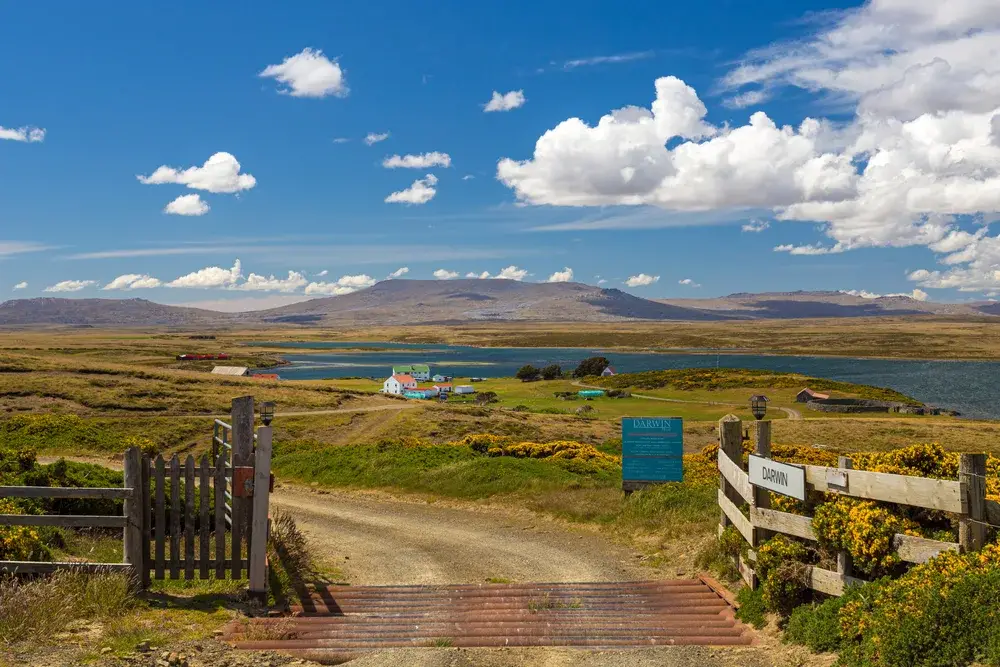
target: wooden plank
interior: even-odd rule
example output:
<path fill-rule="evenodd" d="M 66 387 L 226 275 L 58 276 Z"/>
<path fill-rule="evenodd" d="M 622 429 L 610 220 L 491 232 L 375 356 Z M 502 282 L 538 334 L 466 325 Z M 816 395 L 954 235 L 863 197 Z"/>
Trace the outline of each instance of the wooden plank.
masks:
<path fill-rule="evenodd" d="M 813 490 L 820 492 L 838 493 L 854 497 L 891 502 L 961 514 L 966 513 L 967 503 L 962 485 L 958 481 L 934 479 L 857 470 L 844 471 L 837 468 L 806 465 L 806 480 Z M 827 486 L 827 472 L 843 472 L 847 474 L 848 486 L 846 491 L 834 486 Z"/>
<path fill-rule="evenodd" d="M 180 476 L 178 455 L 174 454 L 171 459 L 170 464 L 171 499 L 170 524 L 170 579 L 178 579 L 180 575 L 180 545 L 181 525 L 180 516 L 181 512 L 180 491 Z"/>
<path fill-rule="evenodd" d="M 155 579 L 160 580 L 164 579 L 166 522 L 165 507 L 165 465 L 162 455 L 158 455 L 155 464 L 155 483 L 156 487 L 155 494 L 156 513 L 155 524 L 156 533 L 155 544 Z"/>
<path fill-rule="evenodd" d="M 748 562 L 744 560 L 742 556 L 738 556 L 738 569 L 741 576 L 748 586 L 753 587 L 756 580 L 755 570 L 750 566 Z"/>
<path fill-rule="evenodd" d="M 846 587 L 852 585 L 861 585 L 868 582 L 850 576 L 842 575 L 832 571 L 813 566 L 810 568 L 809 581 L 809 587 L 813 589 L 830 595 L 837 596 L 842 595 Z"/>
<path fill-rule="evenodd" d="M 810 540 L 816 541 L 817 538 L 811 524 L 811 517 L 803 516 L 762 508 L 750 508 L 750 520 L 753 525 L 768 530 L 782 533 Z"/>
<path fill-rule="evenodd" d="M 195 526 L 195 461 L 193 455 L 188 455 L 185 467 L 185 510 L 184 515 L 185 547 L 185 580 L 194 580 Z"/>
<path fill-rule="evenodd" d="M 269 487 L 272 447 L 272 429 L 268 425 L 259 429 L 254 459 L 255 463 L 254 478 L 254 494 L 252 500 L 252 528 L 250 536 L 249 567 L 249 587 L 250 595 L 262 599 L 266 596 L 267 572 L 267 530 L 269 499 Z"/>
<path fill-rule="evenodd" d="M 720 449 L 717 456 L 719 472 L 738 494 L 748 503 L 753 496 L 753 491 L 750 483 L 748 474 L 740 468 Z"/>
<path fill-rule="evenodd" d="M 123 516 L 96 516 L 74 515 L 22 515 L 0 514 L 0 525 L 15 526 L 48 526 L 71 527 L 77 528 L 82 527 L 125 528 L 127 524 L 127 518 Z"/>
<path fill-rule="evenodd" d="M 981 549 L 985 545 L 986 535 L 986 505 L 985 501 L 986 489 L 986 454 L 960 454 L 959 482 L 965 486 L 967 502 L 967 511 L 959 522 L 959 543 L 963 551 L 973 551 Z"/>
<path fill-rule="evenodd" d="M 919 564 L 924 563 L 945 551 L 959 551 L 959 544 L 954 542 L 946 542 L 900 534 L 895 534 L 893 542 L 893 549 L 897 551 L 900 558 L 907 562 Z"/>
<path fill-rule="evenodd" d="M 225 578 L 225 535 L 226 531 L 225 510 L 225 499 L 226 479 L 225 475 L 226 453 L 223 449 L 216 463 L 214 481 L 214 501 L 215 563 L 215 578 L 220 579 Z"/>
<path fill-rule="evenodd" d="M 741 467 L 742 459 L 742 425 L 738 417 L 729 413 L 718 421 L 719 447 L 719 452 L 730 459 L 737 467 Z M 720 492 L 732 502 L 740 502 L 739 495 L 720 472 L 719 487 Z M 720 511 L 720 523 L 724 528 L 730 524 L 729 519 L 724 511 Z"/>
<path fill-rule="evenodd" d="M 143 589 L 147 589 L 151 581 L 150 575 L 151 549 L 152 513 L 152 508 L 150 484 L 151 470 L 151 461 L 148 455 L 143 455 L 141 463 L 141 500 L 143 511 L 142 545 L 144 566 L 142 572 L 142 581 Z"/>
<path fill-rule="evenodd" d="M 854 564 L 852 555 L 847 551 L 841 551 L 837 552 L 837 573 L 841 575 L 848 576 L 853 575 Z M 848 457 L 842 455 L 838 457 L 838 467 L 845 470 L 853 469 L 853 461 Z"/>
<path fill-rule="evenodd" d="M 250 466 L 253 450 L 254 402 L 252 395 L 232 399 L 231 407 L 232 467 Z M 245 498 L 234 494 L 232 505 L 232 529 L 231 536 L 232 558 L 232 579 L 242 579 L 241 560 L 244 552 L 243 541 L 249 529 L 249 504 Z"/>
<path fill-rule="evenodd" d="M 734 504 L 719 490 L 718 493 L 718 501 L 721 509 L 725 514 L 731 524 L 734 525 L 744 538 L 749 542 L 752 532 L 752 525 L 750 519 L 743 515 L 739 508 Z"/>
<path fill-rule="evenodd" d="M 210 488 L 209 467 L 207 455 L 203 455 L 200 462 L 199 483 L 199 504 L 200 514 L 199 539 L 200 569 L 199 576 L 203 579 L 208 579 L 210 575 L 209 566 L 210 557 L 209 520 Z"/>
<path fill-rule="evenodd" d="M 69 498 L 92 499 L 125 499 L 130 497 L 132 493 L 132 488 L 78 488 L 56 487 L 12 486 L 0 487 L 0 497 L 33 498 Z"/>
<path fill-rule="evenodd" d="M 143 515 L 141 485 L 142 454 L 138 447 L 129 447 L 124 454 L 124 485 L 132 490 L 131 496 L 124 501 L 123 515 L 127 522 L 124 529 L 123 542 L 123 562 L 133 566 L 135 577 L 134 585 L 142 587 L 142 574 L 145 570 L 145 564 L 143 554 Z"/>
<path fill-rule="evenodd" d="M 132 565 L 123 563 L 90 563 L 68 562 L 42 562 L 20 561 L 0 561 L 0 573 L 13 574 L 50 574 L 60 570 L 69 570 L 87 573 L 120 572 L 132 572 Z"/>
<path fill-rule="evenodd" d="M 755 454 L 765 458 L 771 458 L 771 422 L 760 419 L 755 421 Z M 753 518 L 755 509 L 768 510 L 771 506 L 769 492 L 765 489 L 753 486 L 750 500 L 750 513 Z M 756 524 L 752 518 L 750 523 L 754 524 L 750 545 L 755 548 L 759 546 L 772 536 L 771 531 Z M 758 582 L 754 579 L 752 587 L 756 588 Z"/>

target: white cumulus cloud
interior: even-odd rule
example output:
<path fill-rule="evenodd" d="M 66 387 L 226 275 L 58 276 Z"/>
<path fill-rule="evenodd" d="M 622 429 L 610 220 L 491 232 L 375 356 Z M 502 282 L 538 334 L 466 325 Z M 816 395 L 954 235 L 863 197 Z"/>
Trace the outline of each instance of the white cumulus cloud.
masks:
<path fill-rule="evenodd" d="M 573 280 L 574 275 L 573 270 L 569 267 L 565 267 L 563 271 L 557 271 L 550 275 L 547 281 L 551 283 L 558 282 L 569 282 Z"/>
<path fill-rule="evenodd" d="M 521 281 L 528 275 L 528 271 L 513 265 L 504 268 L 494 277 L 498 279 L 505 279 L 517 281 Z"/>
<path fill-rule="evenodd" d="M 161 166 L 148 176 L 137 175 L 137 179 L 143 184 L 179 184 L 186 185 L 190 188 L 215 193 L 235 193 L 253 188 L 256 184 L 256 179 L 250 174 L 240 173 L 241 165 L 231 153 L 219 152 L 214 154 L 200 167 L 193 167 L 182 169 L 166 166 Z"/>
<path fill-rule="evenodd" d="M 309 282 L 303 273 L 289 270 L 286 278 L 279 278 L 272 275 L 260 275 L 252 272 L 247 276 L 245 281 L 233 286 L 236 289 L 248 291 L 268 291 L 290 293 L 307 286 Z"/>
<path fill-rule="evenodd" d="M 501 94 L 497 91 L 493 91 L 490 101 L 484 105 L 484 112 L 498 112 L 509 111 L 523 106 L 526 102 L 526 98 L 522 90 L 516 90 Z"/>
<path fill-rule="evenodd" d="M 26 126 L 18 128 L 7 128 L 0 125 L 0 140 L 9 140 L 32 143 L 42 142 L 46 134 L 46 130 L 41 128 L 30 126 Z"/>
<path fill-rule="evenodd" d="M 182 276 L 166 284 L 167 287 L 180 288 L 198 288 L 202 289 L 213 288 L 227 288 L 235 285 L 243 278 L 241 261 L 236 259 L 232 268 L 228 269 L 217 267 L 208 267 Z"/>
<path fill-rule="evenodd" d="M 660 276 L 653 276 L 642 273 L 629 277 L 624 283 L 629 287 L 638 287 L 651 285 L 659 281 Z"/>
<path fill-rule="evenodd" d="M 432 274 L 436 279 L 441 280 L 449 280 L 454 279 L 459 277 L 459 273 L 457 272 L 444 269 L 437 269 Z"/>
<path fill-rule="evenodd" d="M 322 51 L 306 48 L 299 53 L 284 59 L 280 64 L 267 66 L 258 76 L 265 78 L 272 78 L 286 86 L 279 92 L 295 97 L 323 98 L 330 96 L 346 97 L 349 93 L 344 72 L 339 63 L 324 56 Z"/>
<path fill-rule="evenodd" d="M 145 274 L 124 274 L 116 278 L 104 286 L 102 290 L 115 290 L 146 289 L 160 287 L 163 283 L 158 279 Z"/>
<path fill-rule="evenodd" d="M 388 279 L 394 279 L 399 278 L 409 272 L 409 267 L 401 267 L 389 274 Z"/>
<path fill-rule="evenodd" d="M 28 283 L 25 281 L 23 281 L 18 283 L 13 286 L 13 290 L 20 290 L 25 289 L 28 287 Z"/>
<path fill-rule="evenodd" d="M 390 136 L 390 132 L 379 133 L 371 132 L 366 135 L 364 141 L 369 147 L 377 143 L 387 140 Z"/>
<path fill-rule="evenodd" d="M 696 288 L 702 286 L 697 283 L 692 279 L 689 278 L 679 279 L 678 283 L 679 285 L 691 287 Z"/>
<path fill-rule="evenodd" d="M 398 203 L 416 205 L 425 204 L 435 197 L 437 191 L 435 187 L 438 181 L 437 177 L 431 174 L 427 174 L 425 178 L 415 180 L 409 188 L 391 193 L 384 201 L 387 203 Z"/>
<path fill-rule="evenodd" d="M 164 213 L 185 216 L 202 216 L 210 210 L 209 205 L 197 194 L 181 195 L 169 203 L 164 209 Z"/>
<path fill-rule="evenodd" d="M 386 157 L 383 161 L 382 166 L 386 168 L 418 168 L 423 169 L 435 167 L 450 167 L 451 163 L 451 157 L 446 153 L 436 151 L 427 153 L 414 155 L 394 155 Z"/>
<path fill-rule="evenodd" d="M 76 292 L 91 286 L 95 285 L 97 281 L 93 280 L 66 280 L 57 283 L 44 289 L 45 292 L 55 293 L 66 292 Z"/>
<path fill-rule="evenodd" d="M 770 224 L 767 220 L 757 219 L 753 219 L 742 225 L 741 229 L 744 232 L 757 233 L 765 231 L 769 228 Z"/>
<path fill-rule="evenodd" d="M 484 271 L 480 273 L 468 272 L 465 276 L 466 278 L 475 279 L 488 279 L 491 277 L 489 271 Z"/>
<path fill-rule="evenodd" d="M 347 275 L 343 276 L 334 282 L 311 282 L 305 289 L 305 294 L 310 295 L 318 295 L 337 296 L 351 293 L 366 288 L 370 287 L 376 283 L 375 279 L 367 275 L 361 274 L 357 275 Z"/>
<path fill-rule="evenodd" d="M 904 297 L 919 301 L 926 301 L 929 297 L 928 293 L 918 288 L 910 292 L 902 293 L 879 294 L 865 290 L 840 290 L 841 293 L 859 297 L 866 299 L 876 299 L 886 297 Z"/>

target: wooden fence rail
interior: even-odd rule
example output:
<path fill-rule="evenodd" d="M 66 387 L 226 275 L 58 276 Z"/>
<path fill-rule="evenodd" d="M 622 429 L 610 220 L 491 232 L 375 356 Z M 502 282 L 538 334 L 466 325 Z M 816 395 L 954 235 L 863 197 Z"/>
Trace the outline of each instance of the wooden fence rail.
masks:
<path fill-rule="evenodd" d="M 251 594 L 260 597 L 266 592 L 268 519 L 272 433 L 268 425 L 253 433 L 254 410 L 252 396 L 233 399 L 232 426 L 215 419 L 211 456 L 187 456 L 183 463 L 175 453 L 168 461 L 160 455 L 153 459 L 132 447 L 124 455 L 124 488 L 101 488 L 0 487 L 0 498 L 71 498 L 124 500 L 122 516 L 46 515 L 0 515 L 0 525 L 119 528 L 123 529 L 123 563 L 65 563 L 0 561 L 0 573 L 46 573 L 69 567 L 85 571 L 120 570 L 132 572 L 138 585 L 148 586 L 152 579 L 240 578 L 249 578 Z"/>
<path fill-rule="evenodd" d="M 985 500 L 985 455 L 962 454 L 959 480 L 954 481 L 854 470 L 849 459 L 842 456 L 838 468 L 804 465 L 807 492 L 815 491 L 907 505 L 953 513 L 959 517 L 960 534 L 958 542 L 946 542 L 899 534 L 894 535 L 893 545 L 899 557 L 906 562 L 920 564 L 947 550 L 966 551 L 982 548 L 985 540 L 985 523 L 990 516 L 1000 517 L 1000 504 Z M 747 559 L 738 556 L 734 562 L 747 584 L 754 588 L 758 583 L 753 567 L 756 557 L 755 550 L 769 533 L 779 533 L 810 541 L 818 540 L 812 525 L 812 517 L 784 512 L 764 507 L 760 497 L 769 493 L 764 489 L 753 487 L 742 465 L 742 426 L 738 419 L 730 414 L 719 423 L 720 445 L 717 458 L 720 480 L 718 499 L 721 512 L 719 532 L 732 525 L 750 545 Z M 832 595 L 841 595 L 847 585 L 865 582 L 852 576 L 849 554 L 839 554 L 837 572 L 813 566 L 809 574 L 810 588 Z M 758 421 L 756 431 L 755 454 L 770 457 L 770 423 Z M 747 505 L 747 513 L 740 508 Z"/>

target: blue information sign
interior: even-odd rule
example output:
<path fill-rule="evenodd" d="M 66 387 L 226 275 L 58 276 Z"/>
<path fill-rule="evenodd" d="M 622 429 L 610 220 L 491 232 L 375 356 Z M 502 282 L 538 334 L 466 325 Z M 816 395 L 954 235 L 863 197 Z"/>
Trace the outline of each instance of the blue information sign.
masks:
<path fill-rule="evenodd" d="M 622 418 L 622 469 L 623 489 L 632 490 L 648 483 L 675 481 L 682 481 L 683 427 L 682 417 L 644 417 L 642 418 Z"/>

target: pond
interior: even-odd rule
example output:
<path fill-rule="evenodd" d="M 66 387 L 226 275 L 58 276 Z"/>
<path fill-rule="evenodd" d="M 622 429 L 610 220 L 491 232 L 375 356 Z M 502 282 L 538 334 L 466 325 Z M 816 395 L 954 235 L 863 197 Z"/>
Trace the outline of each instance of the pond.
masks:
<path fill-rule="evenodd" d="M 577 348 L 484 348 L 464 346 L 360 342 L 308 343 L 261 343 L 274 348 L 325 350 L 308 354 L 289 353 L 282 355 L 291 365 L 276 369 L 283 379 L 292 380 L 355 377 L 388 377 L 393 365 L 420 363 L 431 365 L 432 373 L 462 377 L 510 377 L 526 363 L 539 367 L 551 364 L 560 364 L 564 371 L 572 370 L 582 359 L 599 354 L 608 357 L 617 372 L 637 372 L 650 370 L 717 367 L 743 368 L 791 372 L 843 381 L 891 388 L 931 405 L 958 411 L 967 418 L 1000 419 L 1000 362 L 897 360 L 834 357 L 776 356 L 744 354 L 624 352 Z"/>

